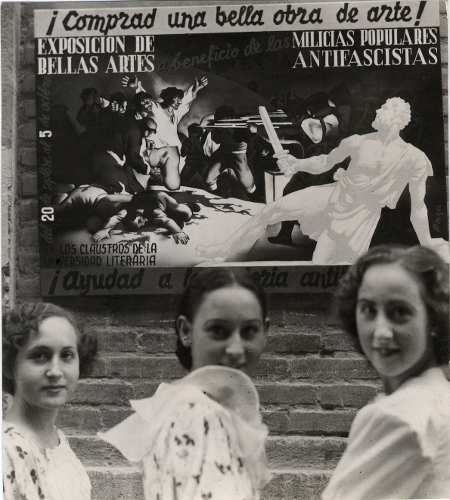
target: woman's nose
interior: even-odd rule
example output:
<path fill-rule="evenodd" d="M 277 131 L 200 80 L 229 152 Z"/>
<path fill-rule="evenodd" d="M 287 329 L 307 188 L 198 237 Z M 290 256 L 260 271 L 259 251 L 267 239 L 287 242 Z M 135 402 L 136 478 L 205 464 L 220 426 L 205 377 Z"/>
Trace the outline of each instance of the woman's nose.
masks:
<path fill-rule="evenodd" d="M 46 376 L 51 377 L 59 377 L 62 375 L 62 371 L 61 366 L 59 360 L 55 357 L 53 358 L 52 358 L 46 372 Z"/>
<path fill-rule="evenodd" d="M 238 330 L 237 330 L 233 332 L 233 334 L 229 337 L 229 341 L 227 345 L 226 350 L 227 354 L 234 356 L 239 356 L 243 354 L 244 354 L 244 347 L 242 339 L 240 334 Z"/>
<path fill-rule="evenodd" d="M 387 317 L 383 314 L 379 314 L 376 320 L 374 330 L 374 339 L 383 341 L 384 340 L 389 340 L 393 338 L 393 331 L 392 324 Z"/>

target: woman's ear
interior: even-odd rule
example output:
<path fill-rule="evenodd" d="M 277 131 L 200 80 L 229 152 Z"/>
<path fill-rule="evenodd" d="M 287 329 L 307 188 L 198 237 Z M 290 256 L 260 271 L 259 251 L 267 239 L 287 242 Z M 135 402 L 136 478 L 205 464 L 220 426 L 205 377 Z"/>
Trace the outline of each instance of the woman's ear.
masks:
<path fill-rule="evenodd" d="M 179 334 L 180 340 L 184 347 L 190 347 L 192 344 L 191 329 L 191 325 L 188 319 L 183 314 L 177 317 L 176 323 L 177 329 Z"/>
<path fill-rule="evenodd" d="M 270 325 L 270 321 L 268 317 L 266 317 L 264 321 L 264 327 L 266 334 L 268 330 Z"/>

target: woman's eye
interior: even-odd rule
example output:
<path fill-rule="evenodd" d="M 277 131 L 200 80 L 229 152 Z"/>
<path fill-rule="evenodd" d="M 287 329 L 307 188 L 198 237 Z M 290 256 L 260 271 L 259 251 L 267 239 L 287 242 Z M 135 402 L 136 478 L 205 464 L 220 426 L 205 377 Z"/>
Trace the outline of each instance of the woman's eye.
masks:
<path fill-rule="evenodd" d="M 395 322 L 400 323 L 407 321 L 411 313 L 409 309 L 405 307 L 395 307 L 389 312 L 389 316 L 391 320 Z"/>
<path fill-rule="evenodd" d="M 61 354 L 61 358 L 64 360 L 71 360 L 75 358 L 75 353 L 72 351 L 66 351 Z"/>
<path fill-rule="evenodd" d="M 32 359 L 37 362 L 43 362 L 48 360 L 49 359 L 49 355 L 47 353 L 43 352 L 36 352 L 32 354 Z"/>
<path fill-rule="evenodd" d="M 259 330 L 257 326 L 251 325 L 253 326 L 248 326 L 243 329 L 241 334 L 244 339 L 252 339 L 258 334 Z"/>
<path fill-rule="evenodd" d="M 359 309 L 362 314 L 368 318 L 371 318 L 375 316 L 376 315 L 376 311 L 374 307 L 372 305 L 368 304 L 363 304 L 359 306 Z"/>
<path fill-rule="evenodd" d="M 212 334 L 214 338 L 226 338 L 227 334 L 227 331 L 225 327 L 219 325 L 215 325 L 211 327 L 210 326 L 210 331 Z"/>

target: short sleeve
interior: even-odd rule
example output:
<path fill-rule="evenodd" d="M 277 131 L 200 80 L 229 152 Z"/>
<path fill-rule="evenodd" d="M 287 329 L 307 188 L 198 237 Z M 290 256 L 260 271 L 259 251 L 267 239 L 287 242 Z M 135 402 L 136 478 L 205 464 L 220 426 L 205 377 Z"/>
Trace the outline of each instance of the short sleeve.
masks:
<path fill-rule="evenodd" d="M 182 500 L 254 500 L 258 494 L 253 491 L 251 480 L 247 473 L 231 423 L 226 413 L 211 409 L 198 402 L 182 404 L 174 416 L 161 430 L 152 449 L 143 459 L 143 480 L 146 499 Z"/>
<path fill-rule="evenodd" d="M 431 459 L 423 455 L 418 436 L 408 424 L 397 417 L 381 413 L 368 420 L 360 419 L 359 423 L 355 418 L 356 429 L 352 428 L 347 449 L 337 467 L 328 486 L 325 490 L 322 498 L 326 500 L 350 498 L 354 500 L 366 500 L 386 498 L 396 499 L 403 498 L 412 498 L 414 493 L 432 470 Z"/>
<path fill-rule="evenodd" d="M 4 427 L 3 436 L 3 495 L 4 500 L 40 500 L 49 499 L 44 485 L 45 479 L 42 463 L 33 446 L 22 434 L 13 428 Z"/>

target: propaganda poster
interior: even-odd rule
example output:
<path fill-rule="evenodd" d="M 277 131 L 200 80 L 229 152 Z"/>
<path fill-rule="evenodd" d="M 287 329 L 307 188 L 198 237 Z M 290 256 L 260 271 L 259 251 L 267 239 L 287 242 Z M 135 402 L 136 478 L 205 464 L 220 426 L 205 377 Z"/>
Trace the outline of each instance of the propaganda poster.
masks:
<path fill-rule="evenodd" d="M 438 1 L 378 1 L 275 3 L 168 3 L 116 4 L 78 3 L 75 9 L 61 3 L 35 10 L 36 83 L 41 289 L 43 296 L 115 294 L 179 293 L 199 267 L 233 265 L 251 269 L 269 292 L 311 292 L 332 291 L 343 271 L 371 246 L 386 243 L 430 245 L 448 260 L 448 228 L 439 17 Z"/>

